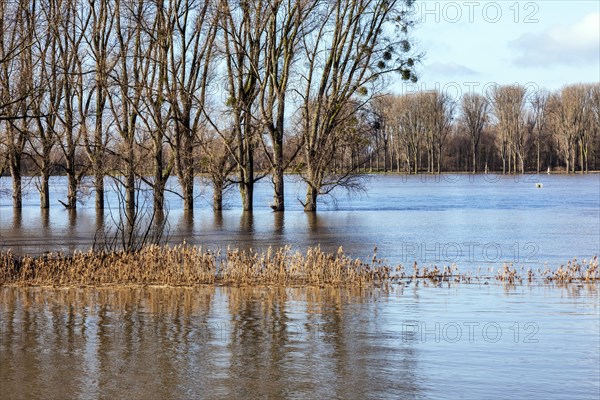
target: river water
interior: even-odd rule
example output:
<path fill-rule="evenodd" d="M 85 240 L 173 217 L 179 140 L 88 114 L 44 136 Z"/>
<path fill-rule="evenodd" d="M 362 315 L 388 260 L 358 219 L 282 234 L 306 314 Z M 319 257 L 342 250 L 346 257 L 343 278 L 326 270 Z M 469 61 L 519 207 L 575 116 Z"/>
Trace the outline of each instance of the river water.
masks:
<path fill-rule="evenodd" d="M 391 263 L 457 264 L 461 269 L 496 266 L 506 262 L 526 266 L 542 266 L 545 262 L 554 268 L 574 257 L 581 259 L 600 254 L 600 173 L 582 176 L 531 175 L 505 177 L 494 175 L 472 175 L 373 176 L 368 179 L 365 192 L 349 195 L 344 191 L 335 192 L 335 198 L 322 196 L 317 214 L 305 214 L 298 199 L 303 199 L 304 185 L 291 175 L 286 179 L 286 209 L 285 213 L 273 213 L 268 206 L 272 200 L 272 189 L 267 177 L 257 183 L 254 213 L 241 213 L 239 196 L 235 187 L 226 194 L 226 209 L 219 213 L 212 212 L 210 202 L 212 195 L 210 188 L 198 179 L 194 215 L 183 213 L 181 199 L 173 193 L 166 194 L 169 207 L 167 235 L 171 243 L 189 242 L 210 248 L 247 247 L 262 249 L 272 246 L 290 245 L 299 249 L 317 245 L 334 252 L 340 245 L 353 256 L 369 260 L 376 245 L 379 257 L 385 257 Z M 40 211 L 35 181 L 26 185 L 24 207 L 20 213 L 14 213 L 11 206 L 10 179 L 0 178 L 0 247 L 37 254 L 47 251 L 70 251 L 90 248 L 99 225 L 94 208 L 93 194 L 88 192 L 76 213 L 65 210 L 57 200 L 66 200 L 66 178 L 54 177 L 51 181 L 51 209 L 47 212 Z M 106 211 L 103 222 L 109 226 L 118 214 L 116 195 L 109 190 L 106 202 L 113 208 Z M 172 180 L 170 186 L 177 191 L 176 180 Z M 543 188 L 536 188 L 536 183 L 542 183 Z"/>
<path fill-rule="evenodd" d="M 317 398 L 490 398 L 591 399 L 600 395 L 600 284 L 547 285 L 541 282 L 513 286 L 492 282 L 424 287 L 424 282 L 370 289 L 264 288 L 77 288 L 65 289 L 0 287 L 0 399 L 67 398 Z M 194 216 L 184 214 L 178 196 L 168 194 L 170 243 L 185 241 L 210 248 L 290 246 L 300 249 L 315 245 L 334 251 L 341 245 L 350 255 L 370 259 L 374 245 L 390 263 L 457 264 L 461 270 L 482 267 L 492 271 L 508 261 L 526 267 L 556 266 L 574 257 L 581 259 L 600 254 L 600 176 L 529 176 L 513 177 L 450 175 L 439 177 L 373 176 L 367 183 L 367 193 L 350 195 L 337 191 L 335 201 L 324 197 L 317 214 L 305 214 L 297 200 L 303 196 L 303 184 L 288 176 L 286 213 L 272 213 L 269 208 L 272 194 L 268 181 L 258 182 L 254 213 L 242 213 L 235 188 L 227 195 L 227 209 L 220 213 L 210 211 L 211 191 L 199 181 Z M 10 205 L 10 179 L 0 179 L 0 245 L 20 252 L 69 251 L 90 247 L 98 226 L 92 196 L 86 197 L 75 214 L 62 209 L 57 200 L 66 198 L 65 178 L 52 178 L 52 208 L 47 213 L 40 212 L 33 182 L 28 186 L 23 211 L 15 214 Z M 109 204 L 116 206 L 115 193 L 108 193 Z M 104 222 L 111 221 L 111 210 L 105 211 Z"/>
<path fill-rule="evenodd" d="M 421 286 L 395 287 L 389 290 L 238 288 L 210 287 L 199 288 L 91 289 L 36 289 L 0 288 L 0 397 L 4 399 L 122 398 L 143 399 L 182 398 L 356 398 L 483 399 L 487 398 L 598 399 L 600 374 L 598 285 L 559 287 L 540 285 L 515 286 L 464 284 L 447 287 L 425 287 Z"/>

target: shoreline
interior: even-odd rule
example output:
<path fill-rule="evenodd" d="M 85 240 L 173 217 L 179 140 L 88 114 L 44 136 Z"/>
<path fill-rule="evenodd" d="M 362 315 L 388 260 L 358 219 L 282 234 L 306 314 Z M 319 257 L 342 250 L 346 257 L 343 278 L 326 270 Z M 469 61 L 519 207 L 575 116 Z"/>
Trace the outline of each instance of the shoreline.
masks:
<path fill-rule="evenodd" d="M 518 176 L 541 175 L 564 175 L 568 176 L 593 175 L 600 174 L 600 170 L 591 170 L 586 172 L 578 171 L 574 173 L 558 170 L 552 170 L 548 173 L 547 171 L 527 171 L 523 173 L 502 173 L 502 171 L 498 171 L 478 172 L 474 173 L 467 171 L 441 171 L 441 173 L 421 171 L 417 173 L 408 173 L 405 171 L 399 171 L 367 171 L 357 172 L 356 175 L 366 176 L 371 175 L 385 175 L 412 176 L 429 175 L 433 176 L 440 175 L 475 175 L 479 176 L 488 175 L 494 175 L 510 177 Z M 283 173 L 287 176 L 298 176 L 302 173 L 290 171 Z M 196 173 L 194 177 L 210 178 L 208 173 Z M 22 174 L 21 177 L 29 179 L 39 177 L 39 175 Z M 49 177 L 67 177 L 67 174 L 53 174 Z M 12 178 L 10 174 L 0 174 L 0 178 Z M 94 178 L 94 175 L 85 175 L 81 178 Z M 260 174 L 270 175 L 267 171 L 261 171 Z M 120 175 L 106 175 L 105 178 L 109 178 L 112 176 L 122 176 Z M 143 177 L 149 177 L 152 175 L 148 174 Z"/>

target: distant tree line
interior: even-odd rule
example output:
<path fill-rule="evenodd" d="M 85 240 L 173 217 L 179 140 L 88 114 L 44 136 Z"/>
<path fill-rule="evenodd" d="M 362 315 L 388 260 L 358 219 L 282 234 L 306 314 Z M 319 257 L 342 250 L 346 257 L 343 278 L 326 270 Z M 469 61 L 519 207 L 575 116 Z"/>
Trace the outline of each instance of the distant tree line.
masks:
<path fill-rule="evenodd" d="M 63 204 L 73 210 L 77 205 L 78 191 L 84 178 L 93 177 L 96 209 L 105 208 L 105 179 L 110 176 L 123 189 L 127 210 L 136 208 L 136 190 L 143 184 L 152 188 L 154 208 L 163 208 L 166 183 L 171 176 L 177 177 L 185 210 L 193 210 L 195 176 L 201 172 L 210 178 L 214 191 L 214 209 L 221 209 L 223 190 L 229 185 L 239 185 L 244 210 L 252 210 L 254 183 L 268 176 L 274 184 L 274 210 L 284 210 L 284 171 L 297 171 L 307 184 L 305 210 L 316 211 L 317 197 L 341 185 L 352 187 L 356 171 L 331 166 L 340 159 L 340 154 L 366 137 L 358 116 L 386 83 L 386 77 L 394 73 L 406 80 L 415 80 L 412 70 L 416 59 L 408 39 L 412 0 L 169 0 L 0 0 L 0 172 L 11 174 L 14 208 L 22 206 L 22 175 L 37 175 L 41 207 L 49 208 L 49 176 L 59 173 L 68 176 L 68 197 Z"/>
<path fill-rule="evenodd" d="M 371 100 L 371 104 L 374 152 L 369 161 L 368 171 L 395 171 L 407 173 L 439 173 L 443 171 L 479 173 L 491 171 L 512 174 L 561 170 L 568 173 L 587 172 L 600 169 L 600 83 L 568 85 L 552 93 L 544 89 L 528 90 L 520 85 L 496 85 L 487 94 L 465 93 L 458 100 L 438 90 L 400 95 L 384 95 Z"/>
<path fill-rule="evenodd" d="M 63 206 L 75 210 L 84 178 L 93 181 L 96 209 L 105 208 L 105 182 L 108 177 L 119 185 L 126 209 L 132 211 L 139 207 L 139 187 L 151 187 L 153 209 L 164 209 L 168 178 L 175 177 L 185 210 L 192 211 L 195 195 L 194 178 L 201 173 L 210 179 L 214 210 L 222 209 L 223 194 L 229 185 L 238 185 L 244 210 L 252 210 L 254 185 L 260 178 L 273 181 L 273 210 L 284 211 L 284 173 L 297 173 L 306 184 L 305 211 L 316 211 L 318 197 L 332 192 L 336 187 L 359 188 L 362 173 L 394 171 L 409 173 L 453 171 L 516 173 L 562 167 L 571 172 L 598 169 L 598 85 L 573 85 L 555 93 L 529 93 L 521 86 L 501 86 L 485 97 L 473 93 L 456 100 L 438 91 L 399 96 L 382 94 L 394 77 L 415 82 L 414 67 L 421 57 L 410 44 L 412 0 L 153 0 L 0 0 L 0 174 L 11 174 L 13 207 L 22 207 L 22 176 L 35 175 L 42 208 L 49 208 L 49 176 L 56 174 L 67 175 L 68 193 Z"/>

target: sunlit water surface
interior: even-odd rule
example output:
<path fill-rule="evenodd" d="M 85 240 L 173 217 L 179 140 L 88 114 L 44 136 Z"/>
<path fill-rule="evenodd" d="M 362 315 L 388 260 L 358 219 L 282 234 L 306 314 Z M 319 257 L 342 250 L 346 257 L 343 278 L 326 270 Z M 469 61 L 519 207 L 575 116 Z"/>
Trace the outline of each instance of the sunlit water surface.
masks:
<path fill-rule="evenodd" d="M 441 398 L 541 398 L 598 398 L 600 387 L 600 345 L 599 286 L 572 284 L 566 287 L 541 284 L 506 286 L 491 282 L 437 287 L 393 286 L 389 289 L 352 290 L 348 289 L 140 288 L 58 289 L 0 288 L 0 399 L 62 398 Z M 227 209 L 220 213 L 210 211 L 211 190 L 199 180 L 194 215 L 184 214 L 180 198 L 169 192 L 168 235 L 171 243 L 189 242 L 214 249 L 239 246 L 257 248 L 287 245 L 300 250 L 315 244 L 332 251 L 341 246 L 353 256 L 370 259 L 374 247 L 392 263 L 457 264 L 462 269 L 496 270 L 504 261 L 527 267 L 558 266 L 573 257 L 586 258 L 600 253 L 600 175 L 511 177 L 455 176 L 432 177 L 373 176 L 366 184 L 367 192 L 349 197 L 343 192 L 336 192 L 337 201 L 323 197 L 317 215 L 302 212 L 303 185 L 290 176 L 286 183 L 286 213 L 271 213 L 272 188 L 266 179 L 257 185 L 254 213 L 242 213 L 235 188 L 226 197 Z M 107 193 L 109 208 L 100 219 L 93 209 L 93 194 L 84 198 L 76 213 L 66 211 L 57 201 L 66 199 L 66 180 L 52 177 L 52 206 L 49 212 L 41 213 L 33 181 L 26 188 L 25 207 L 15 214 L 10 205 L 10 179 L 0 178 L 0 246 L 19 252 L 70 251 L 89 248 L 101 223 L 110 224 L 118 211 L 115 193 Z"/>
<path fill-rule="evenodd" d="M 540 285 L 507 287 L 496 284 L 425 287 L 394 287 L 388 290 L 238 288 L 206 287 L 189 289 L 177 288 L 24 289 L 0 287 L 0 399 L 127 398 L 137 399 L 190 398 L 391 398 L 446 398 L 598 399 L 600 375 L 598 285 L 560 287 Z"/>
<path fill-rule="evenodd" d="M 554 268 L 574 257 L 587 258 L 600 253 L 600 173 L 585 176 L 541 175 L 510 176 L 484 175 L 371 176 L 365 184 L 366 192 L 349 196 L 343 191 L 335 191 L 335 198 L 322 196 L 317 214 L 303 213 L 299 199 L 304 199 L 304 186 L 294 175 L 286 178 L 286 212 L 274 213 L 269 208 L 272 198 L 272 188 L 268 177 L 257 183 L 254 213 L 242 213 L 237 189 L 233 187 L 225 197 L 226 210 L 216 213 L 211 210 L 211 189 L 198 178 L 194 214 L 183 213 L 181 198 L 170 192 L 166 193 L 169 209 L 166 235 L 172 243 L 189 242 L 215 249 L 240 246 L 262 249 L 272 246 L 292 245 L 296 250 L 320 244 L 325 250 L 336 250 L 340 245 L 353 256 L 369 260 L 376 244 L 379 256 L 387 258 L 391 263 L 457 264 L 460 268 L 495 267 L 507 261 L 516 265 L 540 267 L 546 262 Z M 0 247 L 37 254 L 47 251 L 71 251 L 90 247 L 102 222 L 110 227 L 118 215 L 118 202 L 113 190 L 107 193 L 107 203 L 111 208 L 100 218 L 95 214 L 93 193 L 83 196 L 77 212 L 70 212 L 60 205 L 59 200 L 66 201 L 66 177 L 53 177 L 51 181 L 51 209 L 47 212 L 40 211 L 35 182 L 26 184 L 24 207 L 20 214 L 12 211 L 10 193 L 10 178 L 0 178 Z M 177 180 L 171 179 L 170 187 L 177 191 Z M 535 188 L 538 181 L 544 188 Z"/>

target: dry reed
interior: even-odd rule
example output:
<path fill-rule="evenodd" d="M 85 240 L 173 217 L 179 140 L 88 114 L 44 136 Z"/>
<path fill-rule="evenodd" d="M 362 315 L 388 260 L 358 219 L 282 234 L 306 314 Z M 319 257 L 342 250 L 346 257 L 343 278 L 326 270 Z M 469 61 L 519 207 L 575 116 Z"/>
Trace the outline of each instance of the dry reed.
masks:
<path fill-rule="evenodd" d="M 364 286 L 389 280 L 390 267 L 369 265 L 347 257 L 341 249 L 335 254 L 324 253 L 319 247 L 309 248 L 305 254 L 291 252 L 289 247 L 263 252 L 240 250 L 228 250 L 224 257 L 218 252 L 213 252 L 197 247 L 184 244 L 172 247 L 151 245 L 134 252 L 76 252 L 72 255 L 56 254 L 47 254 L 41 257 L 17 256 L 9 252 L 0 252 L 0 285 L 51 286 L 148 285 L 188 286 L 206 284 L 241 285 L 322 286 Z"/>
<path fill-rule="evenodd" d="M 406 272 L 402 264 L 394 269 L 386 265 L 374 255 L 370 263 L 348 257 L 341 248 L 335 253 L 326 253 L 318 247 L 309 248 L 305 253 L 293 252 L 287 247 L 276 250 L 271 248 L 263 252 L 234 249 L 223 254 L 198 247 L 183 244 L 171 247 L 150 245 L 135 252 L 76 252 L 70 255 L 58 254 L 48 254 L 38 257 L 20 256 L 7 252 L 0 252 L 0 285 L 41 286 L 159 285 L 176 286 L 192 286 L 206 284 L 241 286 L 270 285 L 279 286 L 373 286 L 391 283 L 408 283 L 421 280 L 435 283 L 448 282 L 470 282 L 495 279 L 510 284 L 539 280 L 562 283 L 577 282 L 596 282 L 600 280 L 597 256 L 581 263 L 575 259 L 553 271 L 549 269 L 535 271 L 518 269 L 510 265 L 505 265 L 494 274 L 490 267 L 484 273 L 480 270 L 460 273 L 455 265 L 440 267 L 434 266 L 420 268 L 415 261 L 411 272 Z"/>

